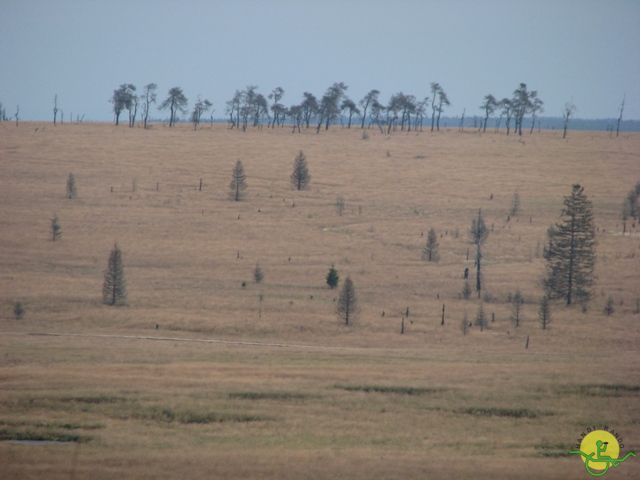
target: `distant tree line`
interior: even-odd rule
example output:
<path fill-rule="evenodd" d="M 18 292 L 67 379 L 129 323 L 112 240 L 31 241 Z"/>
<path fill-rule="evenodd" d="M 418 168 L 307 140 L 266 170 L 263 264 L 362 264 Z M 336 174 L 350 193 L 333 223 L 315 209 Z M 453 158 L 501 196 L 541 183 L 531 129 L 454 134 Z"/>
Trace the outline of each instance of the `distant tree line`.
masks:
<path fill-rule="evenodd" d="M 281 102 L 285 92 L 282 87 L 276 87 L 266 96 L 258 92 L 258 87 L 253 85 L 236 91 L 231 100 L 226 102 L 225 112 L 229 126 L 245 131 L 250 127 L 278 127 L 291 126 L 294 133 L 314 127 L 317 133 L 338 122 L 349 130 L 357 117 L 361 129 L 376 127 L 382 132 L 423 130 L 424 121 L 430 119 L 430 131 L 439 131 L 441 119 L 455 120 L 460 131 L 469 126 L 485 133 L 491 122 L 496 132 L 503 128 L 508 135 L 513 131 L 522 136 L 526 119 L 531 135 L 536 127 L 542 128 L 540 115 L 544 110 L 544 103 L 535 90 L 529 90 L 525 83 L 520 83 L 511 96 L 499 99 L 492 94 L 485 95 L 480 106 L 481 116 L 465 117 L 466 108 L 460 117 L 443 117 L 443 111 L 452 104 L 442 86 L 436 82 L 430 83 L 430 95 L 419 99 L 415 95 L 399 92 L 392 95 L 386 104 L 381 103 L 379 90 L 373 89 L 357 102 L 346 96 L 347 84 L 338 82 L 331 85 L 320 99 L 310 92 L 304 92 L 302 102 L 288 106 Z M 152 105 L 157 103 L 157 83 L 146 84 L 139 96 L 135 85 L 126 82 L 115 89 L 109 101 L 112 105 L 115 125 L 119 125 L 122 113 L 127 111 L 129 127 L 134 127 L 138 121 L 147 129 Z M 169 126 L 174 126 L 187 111 L 188 100 L 180 87 L 172 87 L 157 109 L 169 111 Z M 579 129 L 604 130 L 619 136 L 622 124 L 626 98 L 622 98 L 616 119 L 580 120 L 576 122 Z M 565 139 L 569 124 L 577 109 L 572 101 L 564 104 L 561 117 L 544 117 L 546 129 L 562 128 Z M 213 124 L 213 103 L 198 96 L 189 118 L 196 130 L 200 124 L 207 111 Z M 58 93 L 53 99 L 53 124 L 64 123 L 65 115 L 58 102 Z M 6 107 L 0 101 L 0 121 L 14 120 L 19 126 L 20 108 L 18 104 L 14 115 L 7 115 Z M 639 127 L 637 120 L 627 120 L 627 131 L 637 131 Z M 76 115 L 76 122 L 81 124 L 85 115 Z M 73 112 L 66 117 L 73 121 Z"/>
<path fill-rule="evenodd" d="M 339 122 L 344 128 L 351 129 L 354 118 L 359 118 L 359 128 L 364 129 L 375 127 L 382 133 L 389 134 L 394 131 L 423 130 L 425 120 L 430 117 L 430 131 L 440 131 L 442 113 L 451 106 L 451 102 L 443 87 L 438 82 L 432 82 L 429 87 L 429 95 L 419 98 L 415 95 L 399 92 L 392 94 L 386 104 L 381 103 L 379 90 L 373 89 L 356 102 L 347 95 L 348 86 L 343 82 L 335 82 L 319 98 L 310 92 L 304 92 L 301 102 L 287 106 L 282 101 L 286 91 L 281 87 L 276 87 L 267 95 L 260 93 L 256 85 L 250 85 L 243 89 L 237 90 L 225 106 L 225 114 L 230 128 L 245 131 L 249 128 L 272 128 L 288 126 L 295 132 L 301 133 L 302 129 L 315 128 L 316 134 Z M 536 90 L 529 90 L 525 83 L 521 83 L 514 91 L 511 97 L 498 100 L 491 94 L 486 95 L 480 107 L 485 115 L 479 126 L 486 132 L 488 120 L 497 113 L 496 130 L 500 128 L 503 118 L 507 136 L 512 130 L 522 136 L 525 116 L 531 117 L 531 134 L 538 114 L 543 111 L 543 103 Z M 130 127 L 135 126 L 139 105 L 143 113 L 143 125 L 147 126 L 150 106 L 156 102 L 156 84 L 150 83 L 145 86 L 142 95 L 137 95 L 134 84 L 122 84 L 114 91 L 110 101 L 113 107 L 114 123 L 119 126 L 121 115 L 125 110 L 128 114 Z M 186 114 L 188 101 L 180 87 L 172 87 L 158 108 L 169 111 L 169 126 L 175 125 L 180 114 Z M 204 114 L 212 109 L 212 102 L 198 98 L 190 115 L 196 130 Z"/>

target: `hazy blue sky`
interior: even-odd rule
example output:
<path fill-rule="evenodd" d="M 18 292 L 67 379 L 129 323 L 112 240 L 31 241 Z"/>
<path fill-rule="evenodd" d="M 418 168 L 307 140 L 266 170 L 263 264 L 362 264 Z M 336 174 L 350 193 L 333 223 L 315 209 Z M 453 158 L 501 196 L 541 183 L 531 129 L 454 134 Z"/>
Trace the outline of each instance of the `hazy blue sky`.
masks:
<path fill-rule="evenodd" d="M 224 104 L 236 89 L 253 83 L 266 93 L 276 86 L 285 88 L 284 104 L 298 103 L 304 90 L 320 95 L 333 81 L 345 81 L 350 96 L 357 100 L 372 87 L 381 90 L 384 101 L 397 90 L 425 97 L 431 81 L 438 81 L 448 93 L 453 106 L 445 113 L 458 116 L 466 106 L 468 116 L 476 113 L 485 93 L 509 97 L 519 82 L 526 82 L 545 101 L 545 115 L 559 116 L 565 102 L 573 99 L 582 118 L 615 117 L 623 92 L 627 97 L 626 118 L 640 118 L 640 0 L 491 0 L 412 1 L 408 0 L 238 0 L 234 1 L 158 0 L 0 0 L 0 99 L 12 115 L 18 102 L 24 119 L 50 119 L 53 95 L 58 92 L 64 113 L 85 114 L 88 120 L 111 120 L 109 99 L 114 88 L 125 82 L 140 86 L 155 81 L 162 97 L 171 86 L 181 86 L 191 102 L 199 94 L 213 101 L 217 116 L 224 116 Z"/>

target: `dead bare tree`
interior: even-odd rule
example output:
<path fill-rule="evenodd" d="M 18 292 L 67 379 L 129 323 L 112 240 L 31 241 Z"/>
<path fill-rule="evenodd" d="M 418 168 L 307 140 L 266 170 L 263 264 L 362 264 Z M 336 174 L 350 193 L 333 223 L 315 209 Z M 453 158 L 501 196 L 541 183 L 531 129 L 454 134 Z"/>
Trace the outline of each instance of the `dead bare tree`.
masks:
<path fill-rule="evenodd" d="M 622 119 L 625 103 L 625 101 L 626 95 L 624 95 L 622 100 L 619 111 L 619 115 L 617 120 L 616 133 L 616 137 L 620 136 L 619 135 L 620 126 Z"/>
<path fill-rule="evenodd" d="M 344 283 L 343 288 L 338 298 L 337 309 L 338 316 L 344 321 L 346 326 L 350 326 L 353 322 L 358 311 L 358 304 L 356 296 L 354 284 L 348 276 Z"/>
<path fill-rule="evenodd" d="M 152 103 L 156 103 L 157 96 L 156 93 L 157 85 L 154 83 L 149 83 L 143 87 L 142 104 L 143 112 L 143 125 L 144 129 L 147 129 L 150 108 Z"/>
<path fill-rule="evenodd" d="M 561 138 L 565 139 L 567 131 L 570 118 L 575 112 L 576 111 L 576 107 L 574 103 L 572 102 L 567 102 L 564 107 L 563 116 L 564 121 L 563 130 L 563 137 Z"/>
<path fill-rule="evenodd" d="M 58 96 L 56 93 L 54 96 L 53 121 L 54 125 L 55 126 L 57 122 L 58 106 Z"/>

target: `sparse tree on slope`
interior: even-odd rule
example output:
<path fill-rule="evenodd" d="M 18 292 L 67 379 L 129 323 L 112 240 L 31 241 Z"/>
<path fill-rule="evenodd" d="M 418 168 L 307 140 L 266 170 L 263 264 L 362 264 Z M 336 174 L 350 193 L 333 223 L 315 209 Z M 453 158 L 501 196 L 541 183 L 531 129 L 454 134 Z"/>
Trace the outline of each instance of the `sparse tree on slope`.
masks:
<path fill-rule="evenodd" d="M 326 282 L 330 289 L 333 289 L 337 287 L 339 282 L 339 276 L 338 272 L 333 265 L 332 265 L 327 274 L 326 278 Z"/>
<path fill-rule="evenodd" d="M 51 221 L 51 227 L 52 241 L 56 241 L 58 239 L 62 236 L 62 232 L 58 217 L 59 216 L 55 215 L 54 216 Z"/>
<path fill-rule="evenodd" d="M 628 192 L 627 196 L 623 204 L 623 213 L 622 211 L 623 221 L 629 218 L 633 218 L 640 221 L 640 207 L 639 203 L 640 195 L 640 182 L 637 182 L 634 188 Z"/>
<path fill-rule="evenodd" d="M 477 217 L 472 220 L 470 231 L 471 241 L 476 247 L 476 257 L 475 261 L 476 271 L 476 290 L 479 298 L 480 298 L 481 288 L 481 265 L 482 255 L 481 248 L 489 234 L 489 231 L 486 226 L 480 209 L 478 213 Z"/>
<path fill-rule="evenodd" d="M 519 192 L 515 191 L 513 195 L 512 200 L 511 208 L 510 209 L 510 216 L 515 216 L 519 214 L 521 210 L 521 202 Z"/>
<path fill-rule="evenodd" d="M 358 312 L 358 304 L 354 285 L 349 276 L 345 281 L 338 299 L 337 311 L 338 315 L 344 322 L 348 326 L 352 324 Z"/>
<path fill-rule="evenodd" d="M 73 173 L 69 173 L 67 180 L 66 186 L 67 198 L 70 199 L 75 199 L 77 196 L 77 189 L 75 177 Z"/>
<path fill-rule="evenodd" d="M 546 291 L 550 299 L 563 299 L 568 306 L 577 301 L 585 303 L 590 299 L 595 257 L 595 233 L 593 221 L 592 205 L 584 193 L 584 188 L 577 184 L 572 187 L 572 193 L 565 197 L 561 220 L 548 230 L 549 242 L 544 254 L 547 266 L 547 276 L 545 282 Z"/>
<path fill-rule="evenodd" d="M 260 263 L 256 263 L 253 274 L 254 276 L 255 283 L 261 283 L 264 279 L 264 273 L 262 269 L 259 264 Z"/>
<path fill-rule="evenodd" d="M 15 302 L 14 307 L 14 311 L 13 309 L 14 315 L 16 320 L 20 320 L 24 317 L 25 313 L 25 309 L 23 303 L 18 301 L 19 302 Z"/>
<path fill-rule="evenodd" d="M 519 327 L 520 322 L 522 318 L 522 307 L 524 303 L 524 299 L 520 291 L 518 290 L 511 296 L 511 302 L 512 310 L 511 319 L 513 324 L 516 328 Z"/>
<path fill-rule="evenodd" d="M 475 321 L 475 325 L 480 327 L 481 332 L 486 328 L 488 324 L 486 315 L 484 311 L 483 305 L 482 301 L 479 305 L 476 315 Z"/>
<path fill-rule="evenodd" d="M 550 304 L 548 296 L 544 295 L 541 300 L 539 306 L 538 316 L 541 328 L 544 330 L 548 327 L 551 321 Z"/>
<path fill-rule="evenodd" d="M 437 235 L 435 229 L 431 228 L 428 233 L 427 242 L 423 250 L 422 256 L 423 260 L 431 262 L 436 262 L 439 260 Z"/>
<path fill-rule="evenodd" d="M 122 252 L 116 243 L 109 256 L 107 268 L 105 272 L 103 287 L 103 303 L 110 305 L 122 305 L 126 303 L 127 295 L 122 258 Z"/>
<path fill-rule="evenodd" d="M 238 159 L 232 172 L 232 179 L 230 185 L 230 194 L 231 198 L 235 201 L 240 201 L 244 196 L 244 192 L 247 188 L 246 179 L 242 162 Z"/>
<path fill-rule="evenodd" d="M 293 171 L 291 175 L 291 182 L 293 186 L 296 190 L 303 190 L 307 188 L 311 178 L 304 153 L 301 150 L 294 160 Z"/>

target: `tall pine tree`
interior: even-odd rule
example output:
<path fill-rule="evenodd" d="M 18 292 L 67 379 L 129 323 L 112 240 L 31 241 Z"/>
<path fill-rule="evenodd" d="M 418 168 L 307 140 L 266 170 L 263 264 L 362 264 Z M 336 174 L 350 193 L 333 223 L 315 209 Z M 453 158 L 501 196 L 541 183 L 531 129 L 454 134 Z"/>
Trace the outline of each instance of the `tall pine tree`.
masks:
<path fill-rule="evenodd" d="M 122 258 L 122 252 L 116 243 L 110 254 L 107 267 L 105 274 L 103 286 L 103 303 L 110 305 L 119 305 L 126 304 L 127 295 Z"/>
<path fill-rule="evenodd" d="M 437 234 L 434 228 L 431 228 L 428 233 L 427 240 L 426 244 L 423 250 L 422 255 L 423 260 L 431 262 L 436 262 L 439 260 L 438 247 Z"/>
<path fill-rule="evenodd" d="M 563 299 L 567 305 L 577 302 L 587 302 L 591 295 L 595 257 L 595 233 L 593 221 L 592 205 L 584 193 L 584 188 L 577 184 L 572 187 L 572 193 L 565 197 L 560 221 L 548 229 L 549 242 L 544 254 L 547 265 L 547 277 L 545 281 L 545 288 L 550 299 Z"/>
<path fill-rule="evenodd" d="M 347 327 L 352 324 L 359 310 L 354 284 L 349 276 L 345 281 L 341 292 L 338 299 L 337 310 L 338 315 L 344 322 Z"/>
<path fill-rule="evenodd" d="M 294 160 L 293 171 L 290 177 L 293 187 L 297 190 L 303 190 L 307 188 L 311 178 L 308 168 L 305 155 L 304 155 L 303 151 L 300 151 Z"/>
<path fill-rule="evenodd" d="M 484 221 L 481 210 L 478 210 L 477 218 L 473 218 L 470 230 L 471 241 L 476 247 L 476 258 L 475 262 L 476 270 L 476 289 L 479 299 L 481 294 L 482 282 L 481 267 L 482 253 L 481 248 L 488 236 L 489 232 Z"/>
<path fill-rule="evenodd" d="M 232 173 L 232 179 L 229 187 L 230 189 L 230 196 L 232 200 L 236 201 L 240 201 L 244 196 L 244 192 L 247 187 L 246 181 L 246 177 L 242 163 L 239 159 L 236 163 Z"/>

